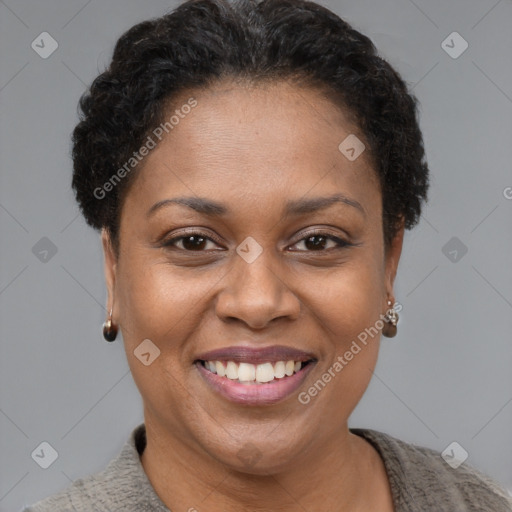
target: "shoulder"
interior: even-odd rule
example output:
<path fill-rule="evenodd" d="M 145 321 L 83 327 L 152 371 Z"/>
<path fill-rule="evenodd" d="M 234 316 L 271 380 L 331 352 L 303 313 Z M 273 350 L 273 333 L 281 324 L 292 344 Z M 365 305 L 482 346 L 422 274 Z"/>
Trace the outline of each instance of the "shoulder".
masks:
<path fill-rule="evenodd" d="M 117 456 L 111 460 L 105 469 L 101 471 L 76 480 L 63 490 L 36 503 L 26 508 L 21 512 L 92 512 L 135 511 L 139 512 L 160 511 L 167 512 L 167 509 L 159 499 L 146 476 L 139 457 L 139 452 L 145 445 L 145 425 L 141 424 L 135 428 Z"/>
<path fill-rule="evenodd" d="M 444 460 L 439 452 L 429 448 L 405 442 L 388 434 L 369 429 L 350 429 L 351 432 L 364 438 L 374 446 L 383 459 L 398 510 L 403 510 L 469 511 L 492 510 L 496 512 L 512 512 L 512 499 L 504 489 L 489 477 L 465 462 L 456 467 L 452 467 Z"/>
<path fill-rule="evenodd" d="M 76 480 L 65 489 L 34 504 L 22 510 L 21 512 L 80 512 L 88 510 L 95 510 L 86 489 L 91 487 L 91 480 L 95 479 L 97 475 L 91 475 L 83 479 Z"/>

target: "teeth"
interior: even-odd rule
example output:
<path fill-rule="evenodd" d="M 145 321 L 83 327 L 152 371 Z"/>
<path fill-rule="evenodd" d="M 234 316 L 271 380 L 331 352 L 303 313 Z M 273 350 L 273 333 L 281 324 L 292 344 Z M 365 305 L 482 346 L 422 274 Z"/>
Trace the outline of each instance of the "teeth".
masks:
<path fill-rule="evenodd" d="M 297 372 L 303 367 L 303 362 L 290 360 L 288 361 L 280 361 L 273 363 L 269 362 L 256 365 L 248 363 L 237 363 L 233 361 L 222 362 L 220 361 L 205 361 L 205 367 L 211 372 L 223 377 L 243 383 L 266 383 L 292 375 Z"/>
<path fill-rule="evenodd" d="M 238 377 L 239 381 L 253 381 L 255 380 L 256 370 L 254 365 L 252 364 L 244 363 L 240 363 L 238 370 Z"/>
<path fill-rule="evenodd" d="M 215 364 L 216 368 L 216 372 L 220 377 L 224 377 L 225 375 L 225 368 L 223 364 L 219 361 L 216 361 Z"/>
<path fill-rule="evenodd" d="M 268 363 L 260 364 L 256 367 L 256 381 L 264 383 L 274 380 L 274 367 L 269 361 Z"/>
<path fill-rule="evenodd" d="M 275 378 L 283 378 L 285 375 L 285 363 L 284 361 L 280 361 L 275 363 L 274 368 L 274 374 Z"/>
<path fill-rule="evenodd" d="M 235 362 L 229 361 L 226 366 L 226 377 L 227 377 L 232 380 L 236 380 L 240 377 L 237 376 L 239 375 L 238 368 Z"/>

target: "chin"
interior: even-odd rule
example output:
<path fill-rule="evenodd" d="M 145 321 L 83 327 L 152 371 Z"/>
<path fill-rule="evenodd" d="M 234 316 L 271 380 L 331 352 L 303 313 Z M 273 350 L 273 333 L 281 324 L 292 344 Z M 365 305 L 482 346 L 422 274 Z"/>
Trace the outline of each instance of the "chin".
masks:
<path fill-rule="evenodd" d="M 308 444 L 306 440 L 293 439 L 288 433 L 284 439 L 267 436 L 263 436 L 258 439 L 254 436 L 246 435 L 246 441 L 242 440 L 238 443 L 234 443 L 220 452 L 218 450 L 218 445 L 208 450 L 211 456 L 232 470 L 238 472 L 253 475 L 269 476 L 293 469 L 297 462 L 297 458 L 303 451 Z"/>

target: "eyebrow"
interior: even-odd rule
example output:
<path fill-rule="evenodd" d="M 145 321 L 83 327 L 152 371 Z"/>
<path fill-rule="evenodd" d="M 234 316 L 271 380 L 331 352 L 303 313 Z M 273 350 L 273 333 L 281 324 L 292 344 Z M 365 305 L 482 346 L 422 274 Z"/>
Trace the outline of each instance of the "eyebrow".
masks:
<path fill-rule="evenodd" d="M 366 218 L 366 212 L 362 205 L 357 201 L 339 193 L 331 196 L 306 199 L 293 200 L 287 202 L 284 210 L 284 217 L 303 215 L 326 209 L 335 204 L 342 204 L 347 205 L 356 209 Z M 177 197 L 179 198 L 165 199 L 154 204 L 147 212 L 148 217 L 152 216 L 157 211 L 165 207 L 176 204 L 187 207 L 201 214 L 213 217 L 220 217 L 229 214 L 230 210 L 224 205 L 215 201 L 206 198 L 196 197 Z"/>

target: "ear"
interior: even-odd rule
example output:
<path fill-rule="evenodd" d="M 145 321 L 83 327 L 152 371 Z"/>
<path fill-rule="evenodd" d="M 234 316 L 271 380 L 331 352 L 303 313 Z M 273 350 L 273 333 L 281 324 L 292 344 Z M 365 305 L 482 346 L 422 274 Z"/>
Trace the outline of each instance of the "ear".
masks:
<path fill-rule="evenodd" d="M 387 296 L 394 297 L 393 288 L 394 281 L 396 276 L 403 245 L 404 231 L 405 231 L 403 218 L 402 216 L 400 227 L 392 241 L 390 247 L 385 252 L 385 284 Z"/>
<path fill-rule="evenodd" d="M 101 233 L 101 237 L 104 256 L 104 271 L 107 290 L 108 297 L 107 298 L 107 315 L 110 311 L 110 309 L 114 307 L 115 301 L 115 289 L 116 275 L 117 259 L 109 233 L 105 228 L 102 228 Z"/>

